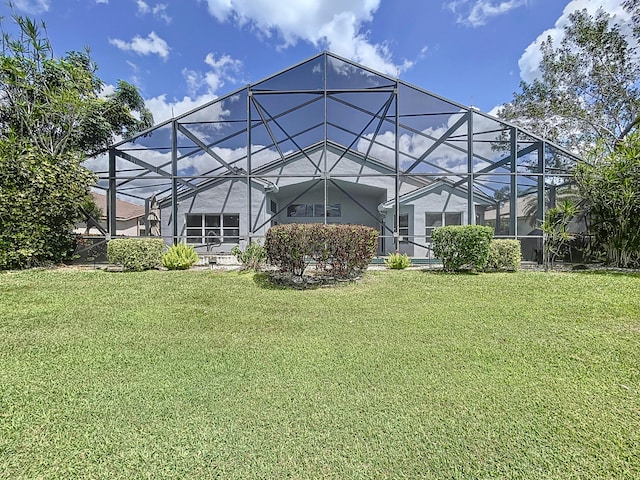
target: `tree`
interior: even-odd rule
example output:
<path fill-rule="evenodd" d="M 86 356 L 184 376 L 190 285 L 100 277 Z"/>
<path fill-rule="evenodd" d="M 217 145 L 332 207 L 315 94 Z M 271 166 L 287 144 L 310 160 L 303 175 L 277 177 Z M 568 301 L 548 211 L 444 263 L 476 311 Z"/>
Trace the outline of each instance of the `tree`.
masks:
<path fill-rule="evenodd" d="M 640 131 L 636 130 L 623 140 L 613 152 L 605 146 L 599 146 L 576 168 L 576 179 L 580 194 L 584 201 L 591 224 L 591 230 L 595 237 L 596 243 L 602 247 L 609 263 L 619 267 L 640 267 Z"/>
<path fill-rule="evenodd" d="M 530 82 L 521 82 L 521 92 L 514 94 L 513 100 L 502 107 L 498 114 L 503 119 L 512 121 L 533 132 L 559 144 L 568 146 L 578 153 L 584 154 L 595 146 L 597 138 L 610 149 L 614 148 L 632 131 L 640 125 L 640 58 L 637 51 L 637 43 L 640 39 L 640 10 L 635 1 L 627 1 L 625 7 L 631 15 L 631 25 L 613 24 L 609 14 L 600 9 L 593 17 L 585 10 L 577 11 L 570 15 L 569 22 L 564 29 L 564 38 L 557 46 L 550 37 L 541 45 L 542 59 L 540 66 L 540 77 Z"/>
<path fill-rule="evenodd" d="M 80 165 L 84 159 L 107 147 L 118 136 L 128 136 L 151 126 L 152 117 L 135 87 L 121 80 L 111 95 L 101 95 L 104 84 L 96 74 L 97 67 L 87 52 L 70 52 L 59 58 L 54 57 L 52 45 L 44 34 L 45 26 L 28 18 L 13 15 L 20 32 L 14 37 L 3 32 L 0 48 L 0 268 L 13 268 L 64 260 L 73 248 L 71 231 L 95 176 Z"/>

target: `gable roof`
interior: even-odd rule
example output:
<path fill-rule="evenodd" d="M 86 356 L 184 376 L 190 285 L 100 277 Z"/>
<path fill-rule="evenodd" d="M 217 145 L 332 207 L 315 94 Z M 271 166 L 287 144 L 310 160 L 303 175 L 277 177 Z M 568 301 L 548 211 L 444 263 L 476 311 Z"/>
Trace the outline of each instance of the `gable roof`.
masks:
<path fill-rule="evenodd" d="M 446 179 L 440 179 L 426 186 L 400 196 L 399 199 L 399 204 L 404 204 L 420 198 L 442 187 L 451 189 L 452 190 L 457 190 L 466 195 L 468 190 L 466 187 L 453 185 L 453 183 Z M 495 200 L 488 196 L 479 192 L 474 192 L 474 198 L 478 198 L 482 204 L 489 205 L 495 204 Z M 379 210 L 395 210 L 395 198 L 383 203 L 379 206 Z"/>
<path fill-rule="evenodd" d="M 260 166 L 253 169 L 253 175 L 267 175 L 284 165 L 301 160 L 306 156 L 310 156 L 325 149 L 338 157 L 343 155 L 347 158 L 376 169 L 390 176 L 394 175 L 395 170 L 389 165 L 370 155 L 368 156 L 356 150 L 350 150 L 345 146 L 332 142 L 318 142 L 308 147 L 303 151 L 292 152 L 285 156 L 283 160 L 278 159 Z M 186 189 L 179 191 L 178 199 L 188 198 L 199 192 L 207 190 L 222 183 L 238 177 L 238 173 L 246 173 L 246 171 L 227 173 L 216 178 L 206 180 L 194 189 Z M 269 180 L 252 176 L 252 182 L 268 191 L 273 190 L 277 191 L 278 186 Z M 434 180 L 423 177 L 407 177 L 406 181 L 419 188 L 433 184 Z M 160 205 L 165 206 L 171 198 L 165 197 L 160 200 Z"/>

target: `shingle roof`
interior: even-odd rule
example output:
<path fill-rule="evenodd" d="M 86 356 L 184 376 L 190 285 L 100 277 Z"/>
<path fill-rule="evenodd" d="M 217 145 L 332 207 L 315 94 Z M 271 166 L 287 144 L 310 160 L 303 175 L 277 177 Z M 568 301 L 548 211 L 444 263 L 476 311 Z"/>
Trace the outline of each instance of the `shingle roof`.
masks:
<path fill-rule="evenodd" d="M 145 210 L 144 206 L 139 205 L 119 199 L 116 199 L 116 219 L 120 221 L 125 221 L 145 216 Z M 103 195 L 96 192 L 90 192 L 97 206 L 101 209 L 103 214 L 102 219 L 106 219 L 107 203 L 107 199 L 106 195 Z"/>

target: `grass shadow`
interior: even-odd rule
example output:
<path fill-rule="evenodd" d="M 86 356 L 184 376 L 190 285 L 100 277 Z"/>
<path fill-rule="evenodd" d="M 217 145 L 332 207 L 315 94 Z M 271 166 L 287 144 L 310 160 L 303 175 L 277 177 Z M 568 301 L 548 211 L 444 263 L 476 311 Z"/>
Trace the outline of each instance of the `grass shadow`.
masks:
<path fill-rule="evenodd" d="M 314 290 L 320 288 L 335 288 L 351 284 L 359 280 L 360 276 L 352 278 L 338 278 L 327 276 L 322 276 L 304 275 L 301 277 L 282 274 L 275 272 L 256 272 L 253 278 L 255 284 L 260 288 L 272 290 Z"/>
<path fill-rule="evenodd" d="M 475 276 L 479 275 L 485 272 L 480 272 L 469 270 L 450 271 L 446 271 L 440 268 L 439 269 L 427 268 L 418 270 L 422 273 L 427 274 L 437 275 L 452 276 Z"/>
<path fill-rule="evenodd" d="M 598 275 L 615 276 L 636 278 L 640 279 L 640 272 L 636 270 L 625 271 L 621 270 L 602 269 L 600 270 L 572 270 L 571 273 L 575 273 L 583 275 Z"/>
<path fill-rule="evenodd" d="M 253 280 L 256 285 L 260 288 L 270 290 L 288 290 L 292 288 L 281 285 L 272 282 L 271 278 L 268 272 L 253 272 Z"/>

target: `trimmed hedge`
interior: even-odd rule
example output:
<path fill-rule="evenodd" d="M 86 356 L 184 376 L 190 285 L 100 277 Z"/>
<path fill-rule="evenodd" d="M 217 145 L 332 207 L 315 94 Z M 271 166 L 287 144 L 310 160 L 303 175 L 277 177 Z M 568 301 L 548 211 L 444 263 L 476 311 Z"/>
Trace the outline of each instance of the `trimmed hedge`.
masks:
<path fill-rule="evenodd" d="M 487 264 L 485 268 L 486 271 L 516 271 L 520 268 L 521 258 L 521 246 L 519 240 L 501 239 L 493 239 L 490 244 L 489 249 L 489 254 Z"/>
<path fill-rule="evenodd" d="M 300 277 L 311 262 L 315 262 L 317 270 L 330 272 L 334 277 L 341 278 L 351 277 L 366 269 L 377 250 L 378 232 L 373 228 L 361 225 L 331 224 L 284 224 L 271 227 L 266 234 L 265 247 L 267 254 L 267 261 L 284 273 L 289 273 Z"/>
<path fill-rule="evenodd" d="M 165 248 L 165 244 L 163 240 L 158 238 L 120 238 L 110 240 L 107 245 L 107 253 L 108 261 L 113 264 L 122 266 L 125 271 L 140 271 L 157 268 L 162 265 L 162 256 Z"/>
<path fill-rule="evenodd" d="M 449 226 L 439 227 L 434 230 L 432 236 L 434 256 L 441 260 L 445 271 L 454 271 L 463 269 L 482 270 L 486 267 L 489 254 L 489 246 L 493 236 L 493 227 L 474 225 L 466 225 L 464 226 Z"/>

